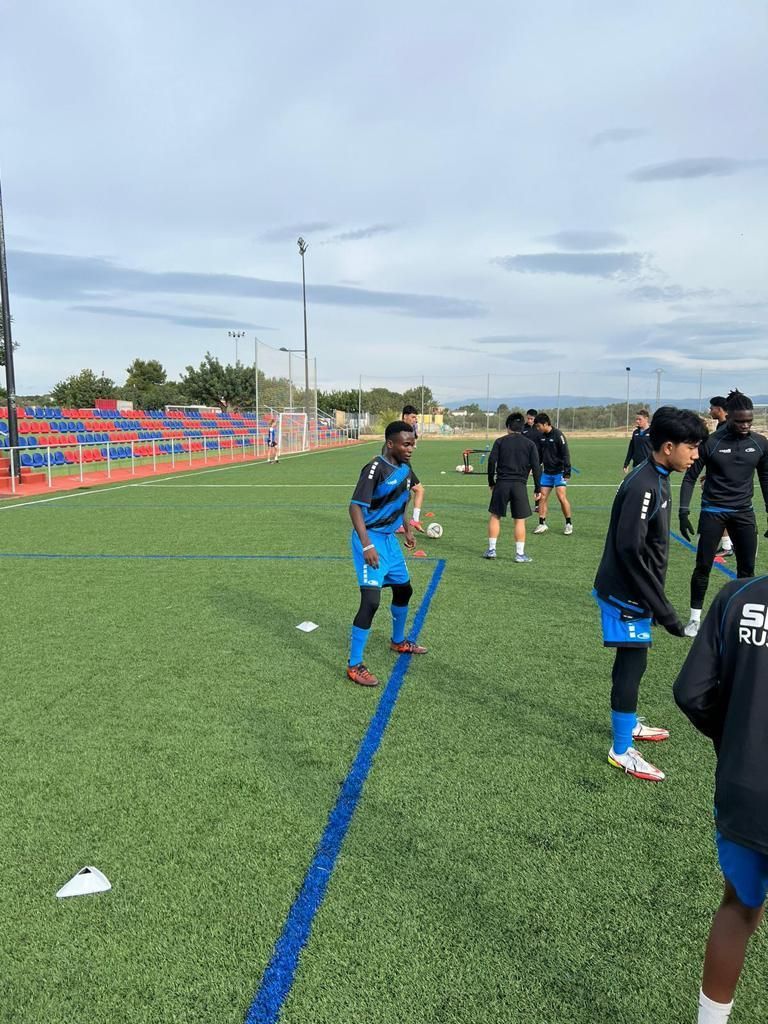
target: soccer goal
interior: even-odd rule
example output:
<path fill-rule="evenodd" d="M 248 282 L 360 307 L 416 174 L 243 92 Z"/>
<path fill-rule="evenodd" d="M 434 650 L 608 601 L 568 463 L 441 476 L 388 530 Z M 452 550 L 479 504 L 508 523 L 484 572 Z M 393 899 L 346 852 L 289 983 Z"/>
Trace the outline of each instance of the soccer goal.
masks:
<path fill-rule="evenodd" d="M 279 416 L 278 433 L 278 452 L 280 456 L 300 452 L 307 451 L 309 447 L 308 426 L 308 415 L 304 412 L 281 412 Z"/>

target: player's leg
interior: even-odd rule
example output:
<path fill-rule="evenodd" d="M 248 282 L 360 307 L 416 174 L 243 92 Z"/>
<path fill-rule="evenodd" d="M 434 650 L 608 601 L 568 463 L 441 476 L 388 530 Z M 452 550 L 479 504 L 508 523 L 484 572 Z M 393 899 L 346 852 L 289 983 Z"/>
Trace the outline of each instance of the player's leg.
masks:
<path fill-rule="evenodd" d="M 750 578 L 754 576 L 757 550 L 757 525 L 754 512 L 746 512 L 728 519 L 728 525 L 736 561 L 737 577 L 742 578 Z"/>
<path fill-rule="evenodd" d="M 420 532 L 424 532 L 424 529 L 420 522 L 420 520 L 425 491 L 423 485 L 420 483 L 414 486 L 411 491 L 414 505 L 410 522 L 412 527 Z"/>
<path fill-rule="evenodd" d="M 534 534 L 541 534 L 547 531 L 548 527 L 546 522 L 548 507 L 548 498 L 553 486 L 547 485 L 542 483 L 540 492 L 539 509 L 539 522 L 537 526 L 534 530 Z"/>
<path fill-rule="evenodd" d="M 368 671 L 364 664 L 364 654 L 374 617 L 380 605 L 381 595 L 379 587 L 360 587 L 361 600 L 359 608 L 354 620 L 351 633 L 350 651 L 347 672 L 350 679 L 361 685 L 378 685 L 378 679 Z"/>
<path fill-rule="evenodd" d="M 487 559 L 496 559 L 496 549 L 497 543 L 500 533 L 501 520 L 498 514 L 491 513 L 489 517 L 488 530 L 488 545 L 483 557 Z"/>
<path fill-rule="evenodd" d="M 567 494 L 567 488 L 564 483 L 556 488 L 556 495 L 560 505 L 565 521 L 565 526 L 564 533 L 569 536 L 573 531 L 571 515 L 571 506 Z"/>
<path fill-rule="evenodd" d="M 691 601 L 690 619 L 685 628 L 685 636 L 696 636 L 701 618 L 701 614 L 716 551 L 722 534 L 723 524 L 722 517 L 714 513 L 702 512 L 699 519 L 699 540 L 696 555 L 696 565 L 692 574 L 690 587 Z"/>
<path fill-rule="evenodd" d="M 663 781 L 665 774 L 645 759 L 633 745 L 636 740 L 660 740 L 668 738 L 668 731 L 647 726 L 638 720 L 637 709 L 640 683 L 647 666 L 648 646 L 617 647 L 612 673 L 611 706 L 612 746 L 608 756 L 609 763 L 634 777 L 648 781 Z"/>
<path fill-rule="evenodd" d="M 510 490 L 510 513 L 514 520 L 515 552 L 515 563 L 527 563 L 533 561 L 525 552 L 526 530 L 526 519 L 532 515 L 525 482 L 514 482 Z"/>
<path fill-rule="evenodd" d="M 768 884 L 768 857 L 725 838 L 718 832 L 717 840 L 718 855 L 725 882 L 724 893 L 721 904 L 713 919 L 706 950 L 700 998 L 699 1024 L 712 1024 L 728 1020 L 736 987 L 742 970 L 749 940 L 762 919 Z"/>
<path fill-rule="evenodd" d="M 409 604 L 413 591 L 409 578 L 408 568 L 399 545 L 392 536 L 390 541 L 393 547 L 388 556 L 389 568 L 384 584 L 392 587 L 392 602 L 391 609 L 393 628 L 390 648 L 400 654 L 426 654 L 427 649 L 406 638 L 405 631 Z"/>
<path fill-rule="evenodd" d="M 733 546 L 731 538 L 727 529 L 723 534 L 720 545 L 716 553 L 719 556 L 727 558 L 733 556 Z"/>

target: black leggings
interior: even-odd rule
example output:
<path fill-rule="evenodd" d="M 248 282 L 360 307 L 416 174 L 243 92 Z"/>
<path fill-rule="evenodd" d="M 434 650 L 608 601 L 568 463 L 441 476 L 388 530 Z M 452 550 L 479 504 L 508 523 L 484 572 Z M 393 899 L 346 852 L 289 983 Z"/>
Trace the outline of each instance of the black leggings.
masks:
<path fill-rule="evenodd" d="M 361 587 L 361 601 L 359 609 L 353 623 L 355 627 L 367 630 L 371 628 L 372 622 L 381 602 L 381 591 L 377 588 Z M 397 606 L 407 606 L 413 593 L 411 583 L 392 586 L 392 605 Z"/>
<path fill-rule="evenodd" d="M 727 529 L 732 542 L 736 560 L 737 576 L 742 579 L 754 576 L 757 547 L 757 527 L 754 512 L 748 512 L 725 514 L 720 513 L 702 512 L 699 521 L 699 539 L 696 557 L 696 565 L 691 580 L 691 608 L 702 609 L 715 555 L 724 530 Z"/>
<path fill-rule="evenodd" d="M 631 713 L 637 710 L 638 698 L 640 682 L 647 666 L 648 654 L 648 648 L 644 647 L 633 648 L 621 647 L 616 649 L 616 655 L 613 667 L 612 674 L 611 707 L 613 711 Z"/>

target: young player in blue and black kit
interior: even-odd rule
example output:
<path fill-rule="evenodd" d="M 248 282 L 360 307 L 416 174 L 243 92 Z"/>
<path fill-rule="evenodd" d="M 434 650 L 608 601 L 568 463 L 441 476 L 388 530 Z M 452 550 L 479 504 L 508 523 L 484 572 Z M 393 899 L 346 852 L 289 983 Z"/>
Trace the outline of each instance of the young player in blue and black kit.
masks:
<path fill-rule="evenodd" d="M 536 429 L 539 433 L 539 449 L 543 471 L 541 477 L 541 496 L 538 503 L 539 523 L 533 532 L 537 534 L 545 533 L 549 528 L 546 522 L 549 494 L 554 489 L 565 519 L 564 534 L 570 536 L 573 532 L 570 503 L 566 495 L 566 488 L 571 476 L 571 463 L 568 445 L 564 434 L 557 428 L 553 426 L 547 413 L 538 413 L 534 420 Z"/>
<path fill-rule="evenodd" d="M 643 408 L 637 414 L 635 422 L 635 429 L 631 435 L 627 452 L 624 462 L 623 470 L 625 474 L 631 466 L 635 468 L 649 457 L 651 452 L 649 429 L 649 412 Z"/>
<path fill-rule="evenodd" d="M 639 686 L 647 665 L 653 621 L 675 636 L 683 637 L 683 627 L 664 590 L 668 556 L 671 507 L 670 473 L 685 472 L 697 457 L 699 444 L 706 439 L 707 431 L 697 413 L 665 406 L 656 411 L 650 425 L 652 456 L 624 479 L 614 500 L 603 556 L 595 578 L 594 591 L 601 613 L 604 646 L 617 649 L 612 672 L 611 715 L 613 742 L 607 758 L 610 764 L 639 779 L 661 782 L 665 774 L 644 759 L 632 744 L 634 740 L 658 741 L 668 739 L 668 730 L 646 726 L 637 717 Z"/>
<path fill-rule="evenodd" d="M 363 468 L 349 508 L 353 529 L 351 547 L 361 595 L 360 607 L 353 623 L 347 676 L 356 684 L 375 687 L 380 680 L 365 667 L 363 657 L 373 619 L 379 607 L 382 587 L 391 587 L 393 632 L 390 648 L 398 653 L 425 654 L 427 649 L 405 638 L 405 630 L 409 601 L 413 593 L 405 560 L 395 534 L 399 527 L 404 526 L 406 548 L 413 548 L 415 543 L 407 513 L 412 488 L 420 482 L 409 465 L 415 444 L 415 436 L 410 424 L 397 420 L 386 427 L 384 454 L 378 456 Z"/>
<path fill-rule="evenodd" d="M 736 580 L 722 588 L 713 602 L 674 685 L 675 700 L 696 728 L 713 741 L 717 758 L 715 797 L 716 846 L 724 883 L 723 898 L 712 924 L 706 951 L 699 1003 L 698 1024 L 724 1024 L 729 1019 L 749 940 L 762 919 L 768 888 L 768 688 L 768 575 L 749 580 Z"/>
<path fill-rule="evenodd" d="M 270 463 L 274 462 L 275 464 L 279 462 L 279 457 L 276 420 L 275 416 L 270 416 L 267 421 L 268 428 L 266 437 L 267 457 L 267 462 Z"/>

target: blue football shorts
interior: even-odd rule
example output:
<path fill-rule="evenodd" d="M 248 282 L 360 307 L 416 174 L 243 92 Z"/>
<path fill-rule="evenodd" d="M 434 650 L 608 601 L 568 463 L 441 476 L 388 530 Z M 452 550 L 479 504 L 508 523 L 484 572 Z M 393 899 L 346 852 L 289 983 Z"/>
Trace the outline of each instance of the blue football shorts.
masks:
<path fill-rule="evenodd" d="M 716 831 L 716 843 L 720 867 L 724 877 L 733 887 L 741 903 L 751 908 L 758 908 L 764 903 L 768 894 L 768 856 L 726 838 Z"/>
<path fill-rule="evenodd" d="M 548 473 L 542 473 L 540 481 L 540 486 L 549 488 L 566 487 L 568 482 L 561 473 L 554 474 Z"/>
<path fill-rule="evenodd" d="M 645 611 L 639 614 L 637 610 L 612 604 L 593 593 L 597 604 L 600 609 L 603 638 L 603 646 L 608 647 L 618 647 L 649 648 L 652 644 L 652 618 Z"/>
<path fill-rule="evenodd" d="M 387 586 L 407 584 L 410 580 L 408 568 L 401 547 L 394 533 L 386 533 L 369 531 L 370 542 L 374 544 L 379 557 L 379 565 L 376 570 L 365 562 L 361 543 L 356 531 L 352 530 L 351 539 L 352 556 L 359 586 L 380 589 Z"/>

